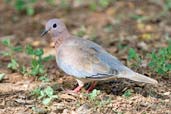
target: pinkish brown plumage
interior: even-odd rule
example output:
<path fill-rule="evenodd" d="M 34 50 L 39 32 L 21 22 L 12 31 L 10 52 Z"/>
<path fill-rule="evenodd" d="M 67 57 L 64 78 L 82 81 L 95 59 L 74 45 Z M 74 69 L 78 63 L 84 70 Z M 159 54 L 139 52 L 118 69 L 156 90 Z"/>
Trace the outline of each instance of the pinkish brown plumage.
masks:
<path fill-rule="evenodd" d="M 66 73 L 75 77 L 78 83 L 78 87 L 74 89 L 74 92 L 78 92 L 83 87 L 85 83 L 92 82 L 93 82 L 92 86 L 88 89 L 88 91 L 92 90 L 98 80 L 111 80 L 115 78 L 127 78 L 131 80 L 148 83 L 155 84 L 157 84 L 157 81 L 153 79 L 137 73 L 133 71 L 127 67 L 122 64 L 118 59 L 107 52 L 100 46 L 98 44 L 94 43 L 91 41 L 76 37 L 77 36 L 72 36 L 68 31 L 66 27 L 63 22 L 58 19 L 50 19 L 47 23 L 45 29 L 45 30 L 42 34 L 42 36 L 48 32 L 50 32 L 52 36 L 55 43 L 56 55 L 56 60 L 59 67 L 60 68 Z"/>

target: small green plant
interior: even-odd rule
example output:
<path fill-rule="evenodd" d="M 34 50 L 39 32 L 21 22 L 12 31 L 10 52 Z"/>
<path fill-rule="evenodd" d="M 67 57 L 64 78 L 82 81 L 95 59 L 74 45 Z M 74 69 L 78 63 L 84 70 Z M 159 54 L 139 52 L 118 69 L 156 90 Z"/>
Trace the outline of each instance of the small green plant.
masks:
<path fill-rule="evenodd" d="M 3 0 L 7 3 L 10 4 L 19 12 L 25 11 L 27 15 L 31 15 L 30 16 L 34 14 L 35 12 L 35 10 L 34 5 L 39 1 L 37 0 Z M 47 3 L 52 4 L 54 3 L 54 0 L 46 0 Z"/>
<path fill-rule="evenodd" d="M 130 48 L 128 52 L 128 61 L 131 61 L 133 67 L 134 66 L 139 66 L 141 63 L 142 59 L 140 57 L 133 48 Z"/>
<path fill-rule="evenodd" d="M 129 90 L 126 90 L 122 96 L 126 97 L 127 98 L 131 97 L 133 91 L 131 89 L 127 89 Z"/>
<path fill-rule="evenodd" d="M 26 48 L 26 53 L 31 56 L 32 56 L 32 58 L 30 68 L 28 71 L 28 74 L 34 76 L 41 74 L 39 75 L 41 75 L 45 73 L 45 71 L 44 67 L 42 63 L 43 61 L 43 56 L 42 58 L 43 54 L 43 50 L 39 48 L 38 49 L 34 49 L 29 45 L 27 45 Z"/>
<path fill-rule="evenodd" d="M 96 1 L 92 1 L 89 6 L 91 10 L 97 10 L 99 8 L 104 9 L 105 8 L 114 2 L 116 1 L 114 0 L 98 0 Z"/>
<path fill-rule="evenodd" d="M 36 49 L 32 49 L 34 48 L 29 45 L 27 45 L 25 49 L 26 55 L 27 53 L 30 57 L 31 55 L 31 63 L 29 67 L 27 69 L 24 65 L 23 68 L 22 66 L 21 73 L 28 75 L 34 76 L 41 75 L 40 80 L 44 81 L 48 81 L 48 78 L 47 80 L 45 75 L 46 74 L 46 70 L 44 68 L 43 62 L 46 62 L 52 59 L 53 57 L 54 59 L 54 57 L 50 55 L 51 56 L 43 57 L 44 52 L 43 49 L 38 48 Z"/>
<path fill-rule="evenodd" d="M 97 107 L 103 107 L 105 105 L 110 103 L 111 102 L 111 98 L 107 96 L 106 96 L 102 98 L 99 97 L 100 93 L 101 93 L 100 90 L 98 90 L 94 89 L 91 93 L 87 94 L 86 95 L 91 104 L 92 104 Z"/>
<path fill-rule="evenodd" d="M 4 41 L 3 39 L 1 43 L 5 46 L 9 48 L 8 49 L 7 51 L 3 51 L 2 54 L 3 56 L 10 57 L 10 63 L 8 63 L 7 67 L 11 69 L 12 70 L 17 71 L 19 67 L 19 65 L 17 61 L 15 56 L 17 52 L 21 52 L 22 51 L 22 47 L 20 46 L 14 46 L 12 45 L 10 40 L 8 39 L 4 39 Z"/>
<path fill-rule="evenodd" d="M 99 94 L 100 94 L 100 90 L 98 90 L 94 89 L 91 93 L 88 94 L 88 99 L 92 101 L 94 101 Z"/>
<path fill-rule="evenodd" d="M 17 71 L 25 75 L 34 76 L 39 76 L 37 75 L 41 76 L 40 79 L 41 80 L 47 82 L 48 80 L 45 75 L 46 75 L 46 70 L 44 68 L 43 62 L 46 62 L 54 58 L 54 57 L 50 55 L 51 56 L 43 57 L 44 51 L 43 53 L 43 49 L 38 48 L 36 49 L 32 49 L 34 48 L 29 45 L 28 44 L 24 50 L 21 46 L 13 46 L 10 41 L 9 39 L 4 39 L 6 40 L 2 40 L 2 44 L 8 48 L 8 50 L 3 52 L 2 53 L 3 56 L 6 56 L 10 58 L 10 61 L 7 66 L 8 68 L 14 71 Z M 20 51 L 22 54 L 25 49 L 25 54 L 29 55 L 31 58 L 31 62 L 28 66 L 27 64 L 28 67 L 27 67 L 23 65 L 18 65 L 20 64 L 16 61 L 19 61 L 16 58 L 17 53 L 16 55 L 17 51 L 19 53 Z"/>
<path fill-rule="evenodd" d="M 99 106 L 101 101 L 98 97 L 99 93 L 100 95 L 100 90 L 93 89 L 93 91 L 91 93 L 87 94 L 84 95 L 88 98 L 88 101 L 91 101 L 89 102 L 95 106 Z"/>
<path fill-rule="evenodd" d="M 10 56 L 8 57 L 13 58 L 14 53 L 19 52 L 23 51 L 22 50 L 22 47 L 20 46 L 12 46 L 11 41 L 8 39 L 4 39 L 4 41 L 3 39 L 1 43 L 5 46 L 9 48 L 9 50 L 7 51 L 2 52 L 3 56 Z"/>
<path fill-rule="evenodd" d="M 169 47 L 164 48 L 160 48 L 156 53 L 154 52 L 153 52 L 147 56 L 151 57 L 150 58 L 150 61 L 148 65 L 148 66 L 156 72 L 161 75 L 165 75 L 166 77 L 166 75 L 171 73 L 171 55 L 170 57 L 171 53 L 171 43 L 167 46 Z"/>
<path fill-rule="evenodd" d="M 33 5 L 38 1 L 36 0 L 12 0 L 14 1 L 10 0 L 4 0 L 7 2 L 5 3 L 10 3 L 17 11 L 21 12 L 22 11 L 26 11 L 26 14 L 29 15 L 33 15 L 35 13 Z"/>
<path fill-rule="evenodd" d="M 13 70 L 17 71 L 17 70 L 19 67 L 19 65 L 15 59 L 11 59 L 10 63 L 7 65 L 8 68 Z"/>
<path fill-rule="evenodd" d="M 134 59 L 138 59 L 139 57 L 139 56 L 133 48 L 130 48 L 128 54 L 128 60 Z"/>
<path fill-rule="evenodd" d="M 58 96 L 56 95 L 54 95 L 54 91 L 52 87 L 49 86 L 44 89 L 38 88 L 36 88 L 36 89 L 32 91 L 32 95 L 34 95 L 38 96 L 38 99 L 42 99 L 42 103 L 45 105 L 49 105 L 53 100 L 58 98 Z"/>
<path fill-rule="evenodd" d="M 40 80 L 43 82 L 49 82 L 49 78 L 47 78 L 47 75 L 43 75 L 45 76 L 40 76 L 39 79 Z"/>

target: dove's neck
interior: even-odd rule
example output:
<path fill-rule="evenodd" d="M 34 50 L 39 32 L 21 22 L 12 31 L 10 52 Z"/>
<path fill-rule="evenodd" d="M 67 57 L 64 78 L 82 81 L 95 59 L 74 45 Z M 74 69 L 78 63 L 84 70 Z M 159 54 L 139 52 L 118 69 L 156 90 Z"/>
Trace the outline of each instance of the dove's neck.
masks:
<path fill-rule="evenodd" d="M 71 38 L 71 34 L 66 30 L 64 31 L 63 32 L 59 34 L 54 36 L 53 39 L 53 40 L 55 43 L 55 47 L 57 50 L 59 46 L 65 41 Z"/>

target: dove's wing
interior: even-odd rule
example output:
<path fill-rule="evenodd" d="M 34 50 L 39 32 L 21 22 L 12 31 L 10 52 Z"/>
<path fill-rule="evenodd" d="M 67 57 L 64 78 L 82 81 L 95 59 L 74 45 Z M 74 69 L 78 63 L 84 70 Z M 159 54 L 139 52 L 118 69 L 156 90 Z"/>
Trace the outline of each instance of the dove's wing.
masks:
<path fill-rule="evenodd" d="M 90 41 L 76 38 L 73 41 L 73 39 L 66 42 L 60 46 L 57 55 L 57 60 L 58 66 L 68 74 L 71 75 L 75 76 L 77 78 L 86 78 L 99 79 L 103 79 L 110 78 L 114 76 L 117 76 L 120 72 L 125 71 L 125 68 L 123 64 L 117 60 L 118 59 L 114 57 L 105 51 L 103 48 L 96 44 Z"/>

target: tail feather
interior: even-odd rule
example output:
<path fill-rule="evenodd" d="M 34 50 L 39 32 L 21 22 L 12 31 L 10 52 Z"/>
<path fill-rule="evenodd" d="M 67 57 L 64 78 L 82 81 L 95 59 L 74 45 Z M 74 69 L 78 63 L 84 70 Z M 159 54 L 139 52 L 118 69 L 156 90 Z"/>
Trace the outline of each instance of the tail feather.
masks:
<path fill-rule="evenodd" d="M 158 82 L 156 80 L 141 74 L 134 72 L 130 73 L 128 74 L 130 75 L 125 75 L 121 76 L 121 77 L 129 79 L 135 81 L 147 83 L 154 84 L 158 84 Z"/>

